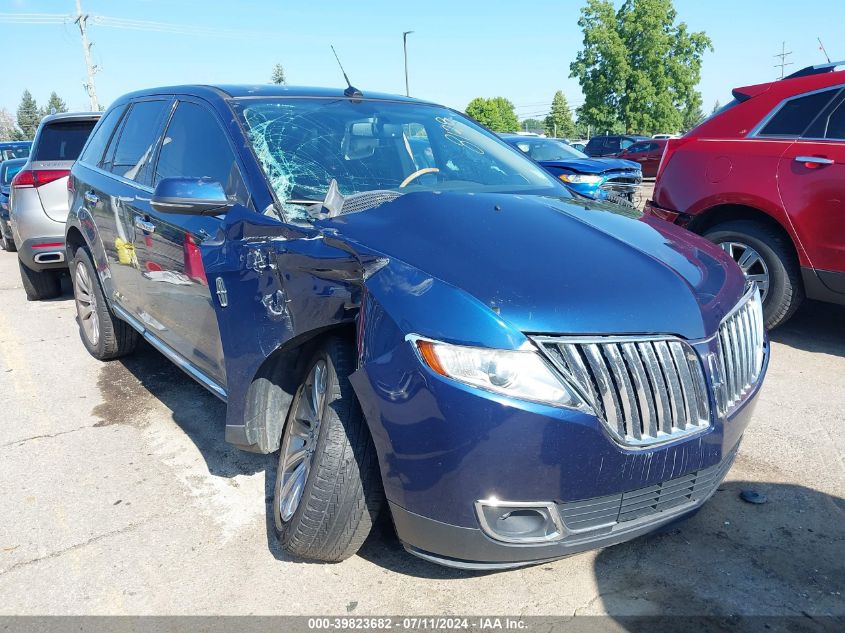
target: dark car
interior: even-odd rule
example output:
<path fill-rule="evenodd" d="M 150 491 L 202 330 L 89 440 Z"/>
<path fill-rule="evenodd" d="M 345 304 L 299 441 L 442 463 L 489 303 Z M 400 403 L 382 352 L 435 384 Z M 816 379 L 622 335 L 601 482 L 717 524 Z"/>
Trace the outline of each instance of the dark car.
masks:
<path fill-rule="evenodd" d="M 845 61 L 806 68 L 782 80 L 733 89 L 734 100 L 682 138 L 669 141 L 647 213 L 677 223 L 716 242 L 738 262 L 747 277 L 761 287 L 767 327 L 774 328 L 793 316 L 804 297 L 845 305 L 845 71 L 836 71 Z"/>
<path fill-rule="evenodd" d="M 7 142 L 0 142 L 0 162 L 7 160 L 19 158 L 28 158 L 31 149 L 32 143 L 31 141 L 9 141 Z"/>
<path fill-rule="evenodd" d="M 584 153 L 591 157 L 606 157 L 615 156 L 635 143 L 644 140 L 648 140 L 649 137 L 638 135 L 604 135 L 602 136 L 595 136 L 591 138 L 584 149 Z"/>
<path fill-rule="evenodd" d="M 5 159 L 0 165 L 0 242 L 5 250 L 12 252 L 16 250 L 9 222 L 10 221 L 9 210 L 9 198 L 12 178 L 20 171 L 27 162 L 26 158 Z"/>
<path fill-rule="evenodd" d="M 160 87 L 121 97 L 107 110 L 71 171 L 72 202 L 65 236 L 82 343 L 99 360 L 129 354 L 141 336 L 227 404 L 225 438 L 239 448 L 280 455 L 271 518 L 285 551 L 304 558 L 338 562 L 358 551 L 381 510 L 389 511 L 400 540 L 411 553 L 448 566 L 502 568 L 550 559 L 631 539 L 698 510 L 730 469 L 765 373 L 768 356 L 758 293 L 724 252 L 698 236 L 661 221 L 641 222 L 630 209 L 575 197 L 555 178 L 490 132 L 448 108 L 403 97 L 336 90 L 253 85 Z"/>
<path fill-rule="evenodd" d="M 632 202 L 642 179 L 639 165 L 630 161 L 611 158 L 591 158 L 559 139 L 504 134 L 500 136 L 509 144 L 518 149 L 541 165 L 550 173 L 581 195 L 597 199 L 607 198 L 611 194 L 617 194 Z"/>
<path fill-rule="evenodd" d="M 667 143 L 666 139 L 650 139 L 652 140 L 639 141 L 631 145 L 626 149 L 622 150 L 618 155 L 619 158 L 635 162 L 639 164 L 644 178 L 655 178 L 657 174 L 658 168 L 665 148 Z"/>

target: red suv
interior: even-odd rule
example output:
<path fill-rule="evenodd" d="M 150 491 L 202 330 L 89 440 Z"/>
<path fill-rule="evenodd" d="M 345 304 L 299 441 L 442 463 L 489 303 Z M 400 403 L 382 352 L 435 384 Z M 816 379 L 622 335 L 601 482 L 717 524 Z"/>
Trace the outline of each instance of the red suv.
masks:
<path fill-rule="evenodd" d="M 669 140 L 659 168 L 653 199 L 646 204 L 646 213 L 675 222 L 716 242 L 737 261 L 749 280 L 757 281 L 763 295 L 766 327 L 773 328 L 789 319 L 805 296 L 845 305 L 845 71 L 833 71 L 845 61 L 802 69 L 780 81 L 733 89 L 734 100 L 682 138 Z"/>

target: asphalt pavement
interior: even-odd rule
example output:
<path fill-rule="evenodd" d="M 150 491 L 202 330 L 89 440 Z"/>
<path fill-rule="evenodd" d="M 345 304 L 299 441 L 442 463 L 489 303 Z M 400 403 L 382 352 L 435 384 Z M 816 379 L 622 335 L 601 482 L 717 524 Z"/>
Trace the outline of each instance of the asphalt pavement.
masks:
<path fill-rule="evenodd" d="M 555 614 L 793 615 L 813 618 L 845 611 L 845 308 L 808 302 L 791 322 L 774 333 L 771 365 L 754 418 L 725 484 L 696 516 L 663 534 L 537 566 L 498 573 L 463 572 L 436 566 L 405 554 L 386 520 L 358 555 L 340 564 L 316 564 L 291 560 L 280 549 L 268 520 L 276 457 L 243 453 L 224 443 L 224 406 L 147 345 L 127 359 L 102 364 L 89 356 L 79 340 L 72 296 L 39 303 L 26 302 L 14 254 L 0 252 L 0 587 L 0 614 Z M 739 497 L 746 488 L 767 496 L 765 504 L 749 504 Z"/>

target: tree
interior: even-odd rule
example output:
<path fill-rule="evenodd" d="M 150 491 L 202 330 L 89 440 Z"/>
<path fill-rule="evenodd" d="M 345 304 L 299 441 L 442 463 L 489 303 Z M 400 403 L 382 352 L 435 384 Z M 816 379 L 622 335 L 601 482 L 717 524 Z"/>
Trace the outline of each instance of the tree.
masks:
<path fill-rule="evenodd" d="M 700 94 L 694 89 L 699 82 L 703 53 L 712 49 L 711 41 L 704 32 L 690 32 L 685 22 L 676 23 L 677 14 L 671 0 L 626 0 L 616 12 L 610 0 L 587 0 L 578 22 L 584 35 L 583 47 L 570 67 L 570 76 L 578 78 L 586 101 L 579 109 L 579 118 L 601 131 L 619 131 L 648 133 L 677 131 L 682 128 L 686 114 L 691 116 L 700 105 Z"/>
<path fill-rule="evenodd" d="M 34 136 L 41 119 L 41 115 L 36 102 L 29 91 L 25 90 L 22 95 L 21 102 L 17 110 L 17 124 L 20 132 L 21 140 L 32 140 Z"/>
<path fill-rule="evenodd" d="M 711 114 L 715 114 L 721 107 L 719 100 L 716 100 L 714 104 L 712 109 Z"/>
<path fill-rule="evenodd" d="M 467 115 L 496 132 L 513 132 L 519 129 L 519 122 L 513 103 L 503 97 L 484 98 L 479 97 L 472 100 L 468 105 L 465 111 Z"/>
<path fill-rule="evenodd" d="M 532 132 L 537 133 L 545 133 L 545 123 L 539 119 L 533 118 L 529 118 L 523 120 L 520 125 L 520 129 L 524 131 Z"/>
<path fill-rule="evenodd" d="M 704 120 L 705 115 L 701 107 L 702 103 L 700 95 L 696 92 L 693 99 L 687 104 L 687 108 L 684 112 L 683 120 L 681 128 L 682 132 L 687 132 Z"/>
<path fill-rule="evenodd" d="M 57 94 L 56 92 L 51 92 L 47 105 L 41 109 L 41 117 L 54 113 L 60 113 L 69 111 L 66 104 Z"/>
<path fill-rule="evenodd" d="M 14 118 L 9 111 L 4 108 L 0 109 L 0 141 L 8 141 L 19 140 L 20 133 L 18 129 Z"/>
<path fill-rule="evenodd" d="M 576 127 L 569 107 L 565 96 L 562 91 L 557 91 L 553 98 L 550 114 L 545 119 L 545 129 L 547 135 L 556 137 L 571 138 L 575 136 L 576 132 Z"/>
<path fill-rule="evenodd" d="M 271 78 L 271 83 L 281 85 L 286 85 L 287 83 L 285 69 L 281 63 L 276 63 L 273 68 Z"/>

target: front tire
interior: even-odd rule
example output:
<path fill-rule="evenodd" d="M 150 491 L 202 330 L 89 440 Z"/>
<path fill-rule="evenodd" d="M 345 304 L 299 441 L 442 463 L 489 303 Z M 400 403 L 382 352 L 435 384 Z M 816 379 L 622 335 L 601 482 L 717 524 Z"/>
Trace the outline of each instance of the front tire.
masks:
<path fill-rule="evenodd" d="M 758 282 L 763 298 L 763 309 L 766 328 L 770 330 L 786 322 L 797 310 L 804 298 L 804 291 L 800 273 L 800 268 L 791 246 L 781 233 L 764 224 L 748 220 L 725 222 L 708 229 L 703 236 L 723 248 L 740 266 L 747 279 Z"/>
<path fill-rule="evenodd" d="M 37 301 L 51 299 L 58 297 L 61 293 L 60 272 L 55 270 L 36 271 L 29 268 L 18 258 L 21 279 L 28 301 Z"/>
<path fill-rule="evenodd" d="M 106 302 L 90 256 L 86 249 L 78 248 L 71 265 L 71 271 L 77 315 L 82 342 L 91 355 L 100 360 L 112 360 L 126 355 L 134 351 L 138 338 L 137 332 L 128 324 L 114 315 Z"/>
<path fill-rule="evenodd" d="M 283 431 L 273 505 L 275 527 L 283 548 L 297 557 L 338 563 L 356 553 L 370 532 L 383 502 L 383 495 L 375 450 L 367 425 L 348 378 L 356 363 L 353 347 L 340 338 L 330 338 L 316 351 L 295 396 Z"/>

